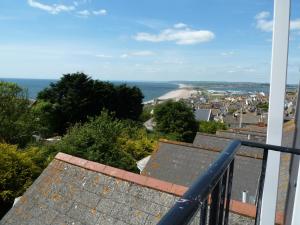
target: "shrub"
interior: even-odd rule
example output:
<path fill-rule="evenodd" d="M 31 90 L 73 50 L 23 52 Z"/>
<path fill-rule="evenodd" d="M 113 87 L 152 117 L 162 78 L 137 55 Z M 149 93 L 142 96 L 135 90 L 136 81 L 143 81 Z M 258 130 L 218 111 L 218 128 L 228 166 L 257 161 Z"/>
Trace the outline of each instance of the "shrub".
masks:
<path fill-rule="evenodd" d="M 107 112 L 102 112 L 100 116 L 90 120 L 83 125 L 77 124 L 69 130 L 69 132 L 62 138 L 61 142 L 49 146 L 48 149 L 53 155 L 60 151 L 69 154 L 108 165 L 116 167 L 130 171 L 137 172 L 136 161 L 150 154 L 155 143 L 146 137 L 146 132 L 144 128 L 139 127 L 136 123 L 128 121 L 124 121 L 116 119 Z"/>
<path fill-rule="evenodd" d="M 225 130 L 227 129 L 227 125 L 223 123 L 214 121 L 200 121 L 199 124 L 199 131 L 204 133 L 215 134 L 217 130 Z"/>
<path fill-rule="evenodd" d="M 41 173 L 43 168 L 45 165 L 45 157 L 39 149 L 35 147 L 30 147 L 26 149 L 22 150 L 18 149 L 16 145 L 12 145 L 0 143 L 0 218 L 7 212 L 12 205 L 15 198 L 21 196 L 25 191 L 32 183 L 35 179 Z"/>

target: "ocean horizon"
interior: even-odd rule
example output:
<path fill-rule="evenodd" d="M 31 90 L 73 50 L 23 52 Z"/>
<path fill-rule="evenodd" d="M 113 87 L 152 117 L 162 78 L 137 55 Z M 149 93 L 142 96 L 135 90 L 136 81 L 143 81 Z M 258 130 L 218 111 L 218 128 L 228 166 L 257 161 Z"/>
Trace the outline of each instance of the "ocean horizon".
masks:
<path fill-rule="evenodd" d="M 141 89 L 141 90 L 144 95 L 143 101 L 146 102 L 154 99 L 166 94 L 167 93 L 174 90 L 179 89 L 181 85 L 185 85 L 211 91 L 224 91 L 234 93 L 243 93 L 241 94 L 250 93 L 263 92 L 269 94 L 269 83 L 239 82 L 235 82 L 201 81 L 107 81 L 116 85 L 125 84 L 129 86 L 136 86 Z M 17 83 L 20 86 L 27 89 L 28 91 L 29 98 L 34 99 L 37 97 L 38 92 L 39 92 L 50 85 L 50 83 L 58 81 L 58 79 L 41 79 L 19 78 L 0 78 L 1 81 Z M 297 89 L 298 85 L 292 84 L 287 84 L 287 90 L 292 90 Z"/>

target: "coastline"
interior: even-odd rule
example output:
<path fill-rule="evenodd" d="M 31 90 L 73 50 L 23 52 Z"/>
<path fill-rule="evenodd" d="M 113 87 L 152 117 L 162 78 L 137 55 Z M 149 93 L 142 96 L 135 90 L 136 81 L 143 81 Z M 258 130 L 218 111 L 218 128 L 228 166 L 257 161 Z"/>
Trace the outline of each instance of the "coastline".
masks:
<path fill-rule="evenodd" d="M 173 100 L 177 101 L 181 99 L 187 99 L 191 97 L 193 95 L 197 93 L 197 90 L 193 89 L 193 86 L 182 84 L 178 84 L 178 89 L 170 91 L 163 95 L 157 98 L 153 99 L 149 101 L 144 102 L 143 104 L 149 104 L 154 102 L 154 100 L 163 101 L 169 100 Z"/>

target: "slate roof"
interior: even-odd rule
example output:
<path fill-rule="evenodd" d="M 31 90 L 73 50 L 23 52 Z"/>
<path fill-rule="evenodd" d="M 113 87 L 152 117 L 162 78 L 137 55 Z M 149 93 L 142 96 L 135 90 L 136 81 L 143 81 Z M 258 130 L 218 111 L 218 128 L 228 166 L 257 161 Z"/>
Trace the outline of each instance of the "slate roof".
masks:
<path fill-rule="evenodd" d="M 195 119 L 198 121 L 209 121 L 211 116 L 211 109 L 197 109 L 194 111 Z"/>
<path fill-rule="evenodd" d="M 220 151 L 224 149 L 234 138 L 222 137 L 216 135 L 206 134 L 198 132 L 195 137 L 193 143 L 193 145 L 197 146 L 204 149 L 211 149 Z M 248 146 L 241 146 L 237 153 L 239 153 L 244 155 L 262 159 L 263 155 L 263 153 L 261 149 L 246 147 Z M 235 137 L 235 139 L 239 139 L 239 137 Z"/>
<path fill-rule="evenodd" d="M 21 198 L 19 202 L 10 210 L 0 222 L 1 225 L 35 225 L 39 224 L 44 225 L 97 225 L 155 225 L 162 217 L 187 189 L 186 187 L 143 176 L 68 155 L 59 153 L 56 157 Z M 231 211 L 239 214 L 230 213 L 229 220 L 229 224 L 253 224 L 253 219 L 241 215 L 245 215 L 253 217 L 255 214 L 255 207 L 247 204 L 231 201 Z M 190 224 L 192 225 L 199 224 L 199 216 Z M 278 219 L 282 221 L 282 215 Z"/>
<path fill-rule="evenodd" d="M 159 143 L 159 148 L 152 156 L 146 167 L 142 173 L 143 175 L 148 176 L 185 186 L 190 186 L 195 179 L 206 171 L 210 164 L 214 162 L 219 155 L 219 151 L 215 150 L 196 147 L 191 144 L 166 141 L 161 140 Z M 242 201 L 242 191 L 248 191 L 249 202 L 253 203 L 255 198 L 261 167 L 261 159 L 249 156 L 244 156 L 240 155 L 236 156 L 233 184 L 232 195 L 232 199 Z M 223 141 L 221 145 L 224 145 Z"/>

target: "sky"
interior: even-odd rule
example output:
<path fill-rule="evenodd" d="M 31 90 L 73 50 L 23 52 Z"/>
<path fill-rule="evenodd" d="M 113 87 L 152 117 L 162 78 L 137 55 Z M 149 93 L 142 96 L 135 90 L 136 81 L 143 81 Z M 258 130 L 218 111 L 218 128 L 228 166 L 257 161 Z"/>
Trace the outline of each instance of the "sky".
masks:
<path fill-rule="evenodd" d="M 63 74 L 77 72 L 84 72 L 97 79 L 107 80 L 162 81 L 187 80 L 194 81 L 234 81 L 269 82 L 270 76 L 273 5 L 273 0 L 173 0 L 75 0 L 0 0 L 0 77 L 13 78 L 26 78 L 57 79 Z M 288 83 L 298 83 L 300 78 L 300 1 L 292 0 L 288 79 Z"/>

